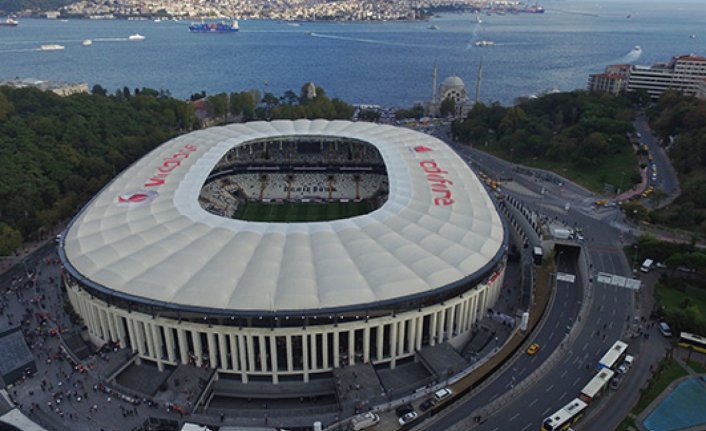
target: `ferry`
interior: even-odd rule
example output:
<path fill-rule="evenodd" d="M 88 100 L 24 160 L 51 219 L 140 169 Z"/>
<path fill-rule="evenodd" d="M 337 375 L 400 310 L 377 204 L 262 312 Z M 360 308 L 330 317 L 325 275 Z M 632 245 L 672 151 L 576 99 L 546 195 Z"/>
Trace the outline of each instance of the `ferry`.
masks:
<path fill-rule="evenodd" d="M 129 41 L 141 41 L 145 40 L 145 36 L 138 34 L 140 33 L 137 33 L 130 35 L 128 38 Z"/>
<path fill-rule="evenodd" d="M 233 33 L 239 31 L 239 25 L 237 20 L 233 20 L 233 21 L 229 23 L 224 21 L 217 23 L 208 23 L 204 22 L 198 23 L 192 23 L 189 27 L 189 31 L 195 33 Z"/>
<path fill-rule="evenodd" d="M 45 51 L 52 51 L 63 50 L 66 48 L 62 45 L 56 44 L 49 44 L 45 45 L 40 45 L 40 50 Z"/>
<path fill-rule="evenodd" d="M 18 21 L 16 20 L 12 17 L 8 16 L 4 21 L 0 21 L 0 26 L 9 27 L 15 27 L 18 25 Z"/>
<path fill-rule="evenodd" d="M 92 41 L 91 39 L 87 39 L 82 42 L 83 47 L 84 46 L 91 46 L 93 42 Z"/>
<path fill-rule="evenodd" d="M 475 41 L 475 46 L 480 47 L 492 46 L 496 44 L 495 43 L 494 41 L 486 40 Z"/>
<path fill-rule="evenodd" d="M 439 30 L 439 27 L 436 25 L 432 25 L 427 28 L 430 30 Z"/>
<path fill-rule="evenodd" d="M 641 47 L 638 45 L 636 45 L 632 50 L 633 53 L 641 53 L 642 51 Z"/>

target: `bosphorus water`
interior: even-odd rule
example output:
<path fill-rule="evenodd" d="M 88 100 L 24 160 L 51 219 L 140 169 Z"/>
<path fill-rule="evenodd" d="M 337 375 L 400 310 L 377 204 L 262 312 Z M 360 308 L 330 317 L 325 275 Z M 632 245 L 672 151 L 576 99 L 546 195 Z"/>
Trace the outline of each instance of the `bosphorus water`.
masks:
<path fill-rule="evenodd" d="M 387 106 L 408 106 L 431 97 L 433 66 L 437 61 L 439 81 L 454 73 L 462 78 L 473 98 L 478 65 L 483 57 L 482 101 L 511 104 L 515 98 L 549 91 L 585 88 L 589 73 L 602 71 L 605 65 L 616 63 L 649 64 L 668 61 L 673 55 L 693 53 L 706 55 L 706 1 L 653 2 L 630 0 L 609 1 L 547 0 L 545 14 L 483 15 L 479 24 L 472 14 L 441 14 L 429 22 L 309 23 L 293 26 L 273 21 L 241 21 L 238 34 L 191 34 L 186 21 L 114 21 L 21 19 L 17 28 L 0 28 L 0 80 L 21 77 L 99 84 L 111 91 L 124 86 L 164 89 L 181 98 L 203 90 L 210 94 L 256 88 L 279 95 L 290 89 L 296 91 L 310 79 L 333 95 L 352 103 L 369 103 Z M 64 51 L 39 51 L 43 44 L 62 44 Z M 147 37 L 143 42 L 128 41 L 128 36 L 136 32 Z M 493 40 L 494 46 L 476 47 L 474 41 Z M 90 47 L 81 45 L 86 38 L 94 41 Z M 642 47 L 642 53 L 632 52 L 636 44 Z M 428 29 L 433 23 L 439 30 Z"/>

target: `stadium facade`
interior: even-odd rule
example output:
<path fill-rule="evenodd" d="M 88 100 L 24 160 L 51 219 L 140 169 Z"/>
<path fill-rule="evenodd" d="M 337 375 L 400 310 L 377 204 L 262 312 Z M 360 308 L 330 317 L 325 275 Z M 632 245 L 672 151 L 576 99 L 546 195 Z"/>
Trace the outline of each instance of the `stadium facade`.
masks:
<path fill-rule="evenodd" d="M 333 368 L 360 362 L 396 366 L 397 362 L 412 357 L 422 348 L 447 341 L 460 344 L 469 338 L 475 325 L 496 302 L 503 282 L 507 250 L 507 230 L 488 192 L 466 163 L 440 140 L 412 130 L 363 122 L 298 120 L 248 123 L 206 129 L 171 139 L 125 170 L 89 202 L 68 226 L 59 246 L 68 298 L 96 344 L 115 342 L 162 367 L 187 362 L 240 376 L 243 382 L 256 378 L 309 380 L 313 375 L 330 373 Z M 314 142 L 365 143 L 377 149 L 387 172 L 387 199 L 369 213 L 344 219 L 307 223 L 257 222 L 234 219 L 205 210 L 198 198 L 215 169 L 236 148 L 259 142 L 283 142 L 303 139 Z M 347 168 L 329 160 L 326 170 Z M 271 161 L 275 170 L 280 161 Z"/>

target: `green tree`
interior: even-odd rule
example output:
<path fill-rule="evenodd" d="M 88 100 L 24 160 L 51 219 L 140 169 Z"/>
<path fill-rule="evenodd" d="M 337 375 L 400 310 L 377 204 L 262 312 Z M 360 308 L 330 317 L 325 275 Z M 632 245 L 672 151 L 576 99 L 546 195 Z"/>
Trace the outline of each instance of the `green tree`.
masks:
<path fill-rule="evenodd" d="M 450 116 L 455 114 L 456 108 L 456 104 L 454 98 L 448 97 L 441 102 L 439 110 L 441 116 L 445 117 Z"/>

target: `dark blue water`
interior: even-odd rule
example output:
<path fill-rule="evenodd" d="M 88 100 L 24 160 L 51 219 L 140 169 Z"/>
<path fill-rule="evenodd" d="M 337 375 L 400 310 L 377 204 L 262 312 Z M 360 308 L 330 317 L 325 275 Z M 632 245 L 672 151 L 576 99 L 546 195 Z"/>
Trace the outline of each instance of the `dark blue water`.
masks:
<path fill-rule="evenodd" d="M 589 73 L 601 71 L 606 64 L 629 62 L 644 64 L 668 60 L 674 55 L 690 53 L 706 55 L 706 0 L 673 2 L 549 0 L 543 3 L 548 12 L 542 15 L 482 16 L 483 24 L 477 24 L 472 14 L 447 14 L 432 20 L 439 30 L 426 29 L 432 23 L 304 23 L 298 27 L 271 21 L 240 21 L 241 33 L 214 35 L 188 33 L 188 22 L 112 21 L 71 20 L 67 22 L 23 18 L 17 28 L 0 28 L 0 78 L 28 77 L 103 85 L 111 91 L 122 86 L 167 89 L 182 99 L 202 90 L 212 93 L 256 88 L 279 95 L 289 89 L 297 90 L 310 79 L 329 93 L 352 103 L 373 103 L 388 106 L 407 106 L 430 97 L 434 61 L 438 61 L 439 83 L 446 76 L 457 74 L 464 80 L 473 98 L 477 69 L 482 55 L 484 64 L 481 100 L 511 104 L 515 98 L 557 89 L 566 90 L 585 87 Z M 57 43 L 67 47 L 62 51 L 38 51 L 39 45 Z M 472 42 L 483 39 L 495 41 L 495 46 L 478 48 Z M 135 32 L 147 36 L 143 42 L 128 42 L 127 37 Z M 643 48 L 640 58 L 630 52 L 636 44 Z M 95 42 L 88 48 L 80 44 L 86 38 Z"/>

